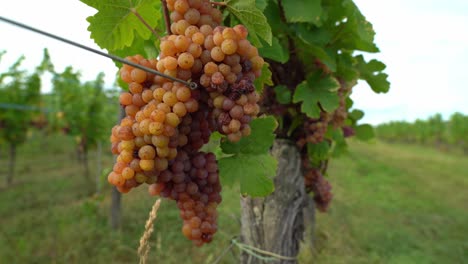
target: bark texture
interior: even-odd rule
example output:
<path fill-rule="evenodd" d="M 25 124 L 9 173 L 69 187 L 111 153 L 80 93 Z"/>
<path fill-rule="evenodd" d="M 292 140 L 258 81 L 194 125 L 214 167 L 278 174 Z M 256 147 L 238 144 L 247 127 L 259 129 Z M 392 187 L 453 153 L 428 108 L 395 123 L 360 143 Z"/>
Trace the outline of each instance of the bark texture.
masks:
<path fill-rule="evenodd" d="M 270 252 L 287 257 L 296 257 L 304 234 L 304 210 L 307 205 L 307 200 L 308 196 L 305 191 L 299 151 L 293 142 L 282 139 L 277 139 L 272 149 L 272 154 L 278 161 L 278 167 L 277 174 L 274 180 L 275 186 L 275 191 L 267 197 L 263 198 L 257 198 L 241 197 L 242 214 L 241 221 L 242 229 L 241 233 L 243 243 Z M 266 262 L 250 254 L 244 252 L 241 257 L 241 263 L 249 264 L 272 263 L 298 263 L 294 260 L 277 259 L 273 261 Z"/>

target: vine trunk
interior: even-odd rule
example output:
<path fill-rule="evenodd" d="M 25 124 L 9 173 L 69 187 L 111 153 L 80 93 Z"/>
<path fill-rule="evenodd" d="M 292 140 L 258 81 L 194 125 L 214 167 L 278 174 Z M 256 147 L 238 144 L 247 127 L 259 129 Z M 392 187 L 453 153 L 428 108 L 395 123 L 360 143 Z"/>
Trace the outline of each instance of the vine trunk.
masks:
<path fill-rule="evenodd" d="M 241 197 L 242 214 L 241 219 L 241 233 L 243 243 L 270 253 L 251 254 L 245 250 L 241 256 L 241 263 L 246 264 L 281 263 L 297 263 L 296 258 L 299 252 L 300 243 L 304 238 L 311 240 L 312 236 L 308 225 L 313 224 L 314 212 L 314 207 L 310 197 L 305 190 L 302 171 L 300 154 L 294 142 L 284 139 L 277 139 L 274 144 L 272 150 L 272 154 L 278 161 L 278 166 L 277 173 L 274 180 L 275 186 L 275 191 L 269 196 L 262 198 Z"/>

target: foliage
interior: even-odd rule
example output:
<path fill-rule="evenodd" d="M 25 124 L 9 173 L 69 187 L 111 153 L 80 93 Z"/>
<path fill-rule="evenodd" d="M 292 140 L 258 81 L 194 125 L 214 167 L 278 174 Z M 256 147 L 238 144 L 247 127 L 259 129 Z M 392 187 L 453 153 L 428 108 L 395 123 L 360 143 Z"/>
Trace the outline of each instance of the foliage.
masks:
<path fill-rule="evenodd" d="M 0 138 L 12 145 L 18 145 L 22 143 L 26 140 L 27 132 L 29 131 L 31 122 L 39 113 L 36 111 L 31 111 L 13 107 L 9 107 L 9 105 L 14 105 L 27 106 L 33 108 L 39 108 L 40 104 L 40 94 L 41 82 L 39 69 L 32 73 L 30 73 L 20 68 L 21 64 L 26 57 L 22 56 L 5 72 L 0 74 L 0 104 L 5 106 L 0 112 Z"/>
<path fill-rule="evenodd" d="M 268 67 L 263 68 L 261 76 L 255 83 L 257 91 L 263 91 L 263 113 L 272 116 L 277 120 L 276 137 L 284 137 L 296 141 L 301 151 L 308 144 L 326 142 L 332 154 L 338 155 L 346 150 L 346 137 L 356 133 L 360 139 L 367 140 L 373 136 L 372 126 L 359 124 L 364 112 L 352 108 L 350 97 L 353 87 L 359 79 L 365 80 L 374 92 L 386 93 L 390 87 L 384 72 L 385 64 L 376 60 L 366 61 L 361 52 L 378 52 L 379 50 L 374 42 L 375 33 L 371 24 L 359 10 L 352 0 L 319 0 L 297 1 L 265 0 L 261 1 L 245 0 L 228 0 L 220 8 L 223 12 L 225 25 L 244 24 L 249 31 L 249 39 L 255 46 L 260 47 L 260 55 L 267 59 Z M 116 5 L 108 5 L 96 0 L 81 0 L 85 3 L 98 10 L 97 14 L 88 18 L 91 37 L 102 47 L 113 53 L 125 56 L 139 54 L 151 58 L 155 57 L 154 51 L 158 46 L 148 47 L 155 40 L 149 29 L 144 30 L 143 25 L 137 18 L 138 13 L 161 37 L 164 26 L 160 12 L 154 10 L 161 5 L 159 0 L 130 1 Z M 220 160 L 221 177 L 229 182 L 236 180 L 241 182 L 242 193 L 255 196 L 268 194 L 267 190 L 271 191 L 273 170 L 268 171 L 266 175 L 255 173 L 258 169 L 257 161 L 269 156 L 268 147 L 248 158 L 249 163 L 239 155 L 247 147 L 242 141 L 233 147 L 237 152 L 228 152 L 226 144 L 222 145 L 222 150 L 235 156 Z M 255 127 L 260 135 L 270 133 L 272 127 L 266 124 Z M 249 172 L 249 189 L 243 184 L 245 171 Z M 306 156 L 312 165 L 317 163 L 313 156 Z M 243 161 L 243 166 L 233 166 L 229 159 L 238 163 Z M 143 12 L 141 5 L 149 6 Z M 225 140 L 217 138 L 219 143 Z M 273 139 L 268 142 L 271 146 Z"/>
<path fill-rule="evenodd" d="M 117 108 L 111 108 L 112 98 L 109 98 L 104 89 L 104 74 L 100 73 L 95 80 L 82 83 L 80 79 L 80 73 L 75 71 L 70 65 L 61 73 L 54 74 L 53 83 L 53 109 L 59 110 L 55 116 L 62 120 L 62 124 L 69 134 L 78 139 L 78 143 L 83 146 L 86 150 L 95 146 L 98 141 L 102 141 L 107 137 L 109 129 L 112 127 L 113 121 L 117 119 Z"/>

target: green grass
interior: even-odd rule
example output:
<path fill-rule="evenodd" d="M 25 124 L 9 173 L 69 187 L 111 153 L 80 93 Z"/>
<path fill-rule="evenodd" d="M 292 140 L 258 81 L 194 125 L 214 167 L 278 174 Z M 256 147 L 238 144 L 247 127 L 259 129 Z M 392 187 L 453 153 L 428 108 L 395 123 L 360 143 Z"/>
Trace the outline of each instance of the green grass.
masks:
<path fill-rule="evenodd" d="M 318 215 L 317 237 L 315 263 L 466 263 L 468 255 L 468 158 L 441 153 L 432 149 L 414 146 L 379 144 L 351 143 L 351 154 L 334 160 L 329 172 L 331 181 L 334 187 L 335 198 L 329 213 Z"/>
<path fill-rule="evenodd" d="M 330 178 L 333 185 L 334 199 L 328 214 L 317 214 L 316 240 L 314 253 L 304 249 L 300 256 L 301 263 L 464 263 L 468 257 L 468 158 L 444 153 L 428 148 L 378 143 L 368 144 L 352 141 L 350 147 L 351 154 L 332 160 L 329 170 Z M 145 188 L 141 187 L 123 196 L 123 212 L 122 229 L 116 232 L 111 230 L 108 224 L 110 197 L 110 187 L 106 184 L 100 195 L 88 196 L 94 185 L 83 178 L 83 170 L 75 159 L 72 139 L 57 137 L 42 139 L 34 134 L 27 144 L 19 149 L 17 172 L 12 188 L 4 188 L 2 177 L 0 184 L 0 263 L 138 263 L 136 251 L 150 209 L 156 199 L 148 196 Z M 181 223 L 175 203 L 164 200 L 159 211 L 151 241 L 150 263 L 212 263 L 228 245 L 231 238 L 239 234 L 239 214 L 240 210 L 238 190 L 225 188 L 223 192 L 223 202 L 219 209 L 219 229 L 214 242 L 201 248 L 195 247 L 181 235 Z M 237 263 L 238 249 L 224 256 L 222 263 Z M 3 148 L 0 158 L 0 175 L 4 176 L 7 168 L 6 154 Z M 106 154 L 103 158 L 104 167 L 111 167 L 113 156 Z M 91 172 L 95 172 L 94 153 L 91 153 Z"/>

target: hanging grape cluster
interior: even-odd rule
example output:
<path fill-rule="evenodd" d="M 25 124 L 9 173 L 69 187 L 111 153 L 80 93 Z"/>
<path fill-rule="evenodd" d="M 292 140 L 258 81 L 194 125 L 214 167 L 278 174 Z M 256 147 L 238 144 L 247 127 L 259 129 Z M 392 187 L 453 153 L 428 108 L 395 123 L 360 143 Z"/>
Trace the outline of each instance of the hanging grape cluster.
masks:
<path fill-rule="evenodd" d="M 231 27 L 220 26 L 223 14 L 207 0 L 167 0 L 167 6 L 170 12 L 172 34 L 161 38 L 159 58 L 147 59 L 139 55 L 125 58 L 133 62 L 177 78 L 198 83 L 198 89 L 192 90 L 181 84 L 127 65 L 123 66 L 120 71 L 121 79 L 128 84 L 129 91 L 120 94 L 120 104 L 124 107 L 126 115 L 112 130 L 111 140 L 113 153 L 117 155 L 116 162 L 107 180 L 123 194 L 144 183 L 148 184 L 150 194 L 169 198 L 177 202 L 183 222 L 182 233 L 199 246 L 211 241 L 217 229 L 217 207 L 221 201 L 218 167 L 214 153 L 201 153 L 200 148 L 207 143 L 212 132 L 217 131 L 226 136 L 227 140 L 235 142 L 251 134 L 250 121 L 257 116 L 260 110 L 258 103 L 259 97 L 255 91 L 253 81 L 260 76 L 264 61 L 258 54 L 258 50 L 247 40 L 248 30 L 242 25 Z"/>

